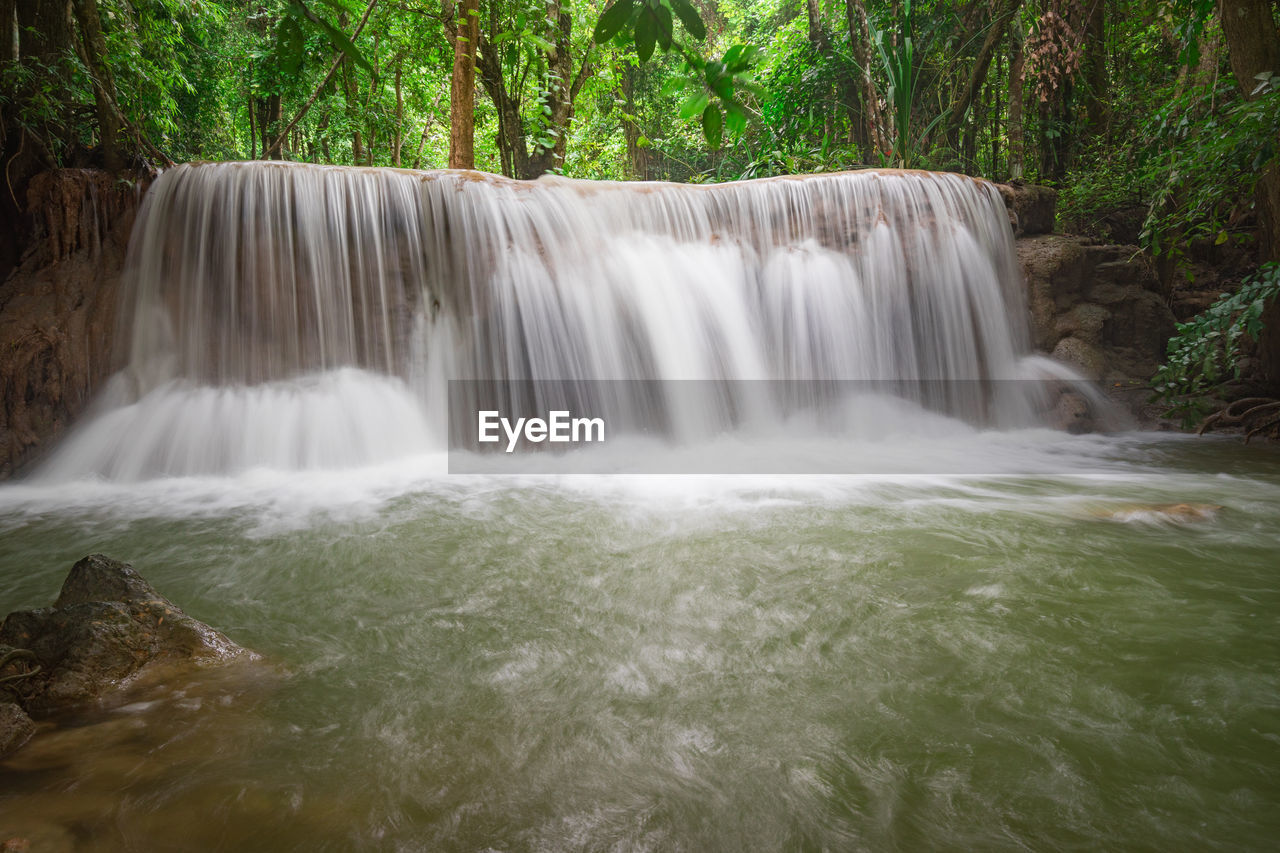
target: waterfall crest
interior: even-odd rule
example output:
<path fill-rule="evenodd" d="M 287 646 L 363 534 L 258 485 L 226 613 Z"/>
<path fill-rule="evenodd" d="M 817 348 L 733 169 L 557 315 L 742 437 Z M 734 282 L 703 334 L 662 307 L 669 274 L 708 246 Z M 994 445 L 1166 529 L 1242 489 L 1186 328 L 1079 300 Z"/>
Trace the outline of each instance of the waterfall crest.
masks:
<path fill-rule="evenodd" d="M 430 448 L 439 436 L 447 380 L 553 380 L 567 387 L 596 388 L 598 380 L 879 380 L 935 389 L 934 409 L 993 426 L 1026 424 L 1033 407 L 1021 392 L 957 392 L 967 381 L 1022 379 L 1028 347 L 1025 313 L 1005 208 L 992 184 L 953 174 L 867 171 L 703 186 L 591 182 L 552 177 L 524 183 L 471 172 L 422 172 L 266 163 L 180 165 L 156 180 L 138 220 L 126 268 L 122 368 L 98 406 L 102 415 L 72 438 L 45 469 L 54 476 L 97 474 L 122 478 L 227 472 L 252 467 L 326 467 L 366 464 Z M 730 426 L 746 400 L 663 403 L 666 424 L 691 417 L 705 430 Z M 776 398 L 750 403 L 782 417 Z M 598 408 L 619 405 L 582 390 Z"/>

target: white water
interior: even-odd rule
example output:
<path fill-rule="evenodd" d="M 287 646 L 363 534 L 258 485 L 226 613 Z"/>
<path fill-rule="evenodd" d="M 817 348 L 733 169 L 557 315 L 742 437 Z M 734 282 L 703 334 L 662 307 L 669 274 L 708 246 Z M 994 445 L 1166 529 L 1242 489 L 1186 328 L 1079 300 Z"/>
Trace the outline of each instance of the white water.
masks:
<path fill-rule="evenodd" d="M 127 271 L 127 354 L 93 421 L 79 430 L 41 473 L 58 481 L 92 475 L 124 480 L 237 472 L 255 468 L 326 469 L 378 464 L 444 447 L 447 416 L 466 427 L 477 395 L 466 388 L 451 410 L 445 397 L 448 380 L 554 380 L 556 384 L 501 386 L 500 408 L 563 406 L 608 415 L 612 430 L 652 430 L 679 443 L 708 440 L 738 428 L 788 425 L 809 392 L 746 382 L 725 384 L 712 393 L 684 392 L 673 382 L 638 400 L 600 380 L 894 380 L 896 396 L 952 419 L 957 435 L 974 426 L 1032 426 L 1039 401 L 1035 383 L 1012 381 L 1049 375 L 1028 353 L 1022 298 L 1004 206 L 992 185 L 955 175 L 863 172 L 703 187 L 607 184 L 551 179 L 526 184 L 473 173 L 422 173 L 258 163 L 181 166 L 163 175 L 151 190 L 136 228 Z M 885 425 L 875 417 L 826 417 L 818 434 L 875 438 Z"/>

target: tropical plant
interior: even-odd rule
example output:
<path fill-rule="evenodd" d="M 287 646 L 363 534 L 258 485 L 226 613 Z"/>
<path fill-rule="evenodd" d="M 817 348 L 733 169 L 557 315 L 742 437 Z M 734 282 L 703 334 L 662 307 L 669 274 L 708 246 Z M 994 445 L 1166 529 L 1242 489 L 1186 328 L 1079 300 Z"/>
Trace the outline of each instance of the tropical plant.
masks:
<path fill-rule="evenodd" d="M 1263 329 L 1262 316 L 1268 303 L 1280 296 L 1280 263 L 1263 264 L 1235 293 L 1224 293 L 1207 309 L 1187 322 L 1177 324 L 1175 336 L 1168 342 L 1166 360 L 1151 379 L 1155 399 L 1166 404 L 1170 415 L 1181 417 L 1186 426 L 1203 419 L 1213 407 L 1212 395 L 1226 383 L 1241 378 L 1241 361 L 1246 340 L 1256 341 Z"/>

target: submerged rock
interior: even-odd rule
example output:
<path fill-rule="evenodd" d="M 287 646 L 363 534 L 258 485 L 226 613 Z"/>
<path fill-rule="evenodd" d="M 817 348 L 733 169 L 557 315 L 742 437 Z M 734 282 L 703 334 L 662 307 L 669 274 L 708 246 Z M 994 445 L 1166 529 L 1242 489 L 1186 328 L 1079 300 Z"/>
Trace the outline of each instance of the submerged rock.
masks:
<path fill-rule="evenodd" d="M 10 613 L 0 625 L 0 643 L 33 652 L 41 671 L 25 679 L 19 698 L 31 714 L 39 716 L 98 701 L 119 688 L 150 674 L 167 674 L 171 669 L 223 662 L 254 655 L 209 626 L 186 615 L 128 565 L 101 555 L 91 555 L 75 563 L 53 607 Z"/>
<path fill-rule="evenodd" d="M 13 702 L 0 702 L 0 757 L 17 749 L 25 744 L 35 732 L 35 724 L 19 705 Z"/>
<path fill-rule="evenodd" d="M 1091 513 L 1096 518 L 1126 522 L 1167 522 L 1188 523 L 1214 520 L 1223 508 L 1221 505 L 1197 503 L 1171 503 L 1167 504 L 1128 504 L 1117 507 L 1106 507 L 1094 509 Z"/>

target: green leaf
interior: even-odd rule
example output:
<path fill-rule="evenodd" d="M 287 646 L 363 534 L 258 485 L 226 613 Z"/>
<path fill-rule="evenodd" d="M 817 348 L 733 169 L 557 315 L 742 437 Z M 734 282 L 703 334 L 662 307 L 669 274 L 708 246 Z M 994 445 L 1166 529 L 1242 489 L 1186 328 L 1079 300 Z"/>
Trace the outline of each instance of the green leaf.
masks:
<path fill-rule="evenodd" d="M 556 52 L 556 48 L 551 42 L 544 38 L 530 33 L 526 33 L 525 38 L 545 53 L 552 54 Z"/>
<path fill-rule="evenodd" d="M 729 101 L 725 105 L 726 119 L 726 125 L 731 134 L 735 136 L 739 136 L 745 131 L 747 124 L 747 118 L 745 113 L 739 104 L 733 101 Z"/>
<path fill-rule="evenodd" d="M 613 4 L 604 11 L 596 25 L 593 34 L 593 39 L 596 43 L 601 44 L 608 41 L 621 31 L 631 16 L 634 0 L 616 0 Z"/>
<path fill-rule="evenodd" d="M 713 104 L 708 104 L 702 115 L 702 124 L 704 136 L 712 150 L 720 148 L 722 137 L 723 117 L 719 108 Z"/>
<path fill-rule="evenodd" d="M 665 6 L 659 6 L 650 13 L 656 16 L 656 28 L 657 42 L 666 52 L 671 49 L 673 38 L 673 22 L 671 10 Z"/>
<path fill-rule="evenodd" d="M 670 0 L 673 9 L 688 33 L 696 40 L 703 40 L 706 36 L 706 29 L 700 16 L 688 0 Z"/>
<path fill-rule="evenodd" d="M 704 91 L 700 89 L 691 93 L 686 99 L 682 105 L 679 112 L 680 118 L 687 120 L 703 112 L 709 104 L 709 95 Z"/>
<path fill-rule="evenodd" d="M 652 14 L 641 13 L 637 23 L 635 33 L 635 43 L 638 57 L 642 63 L 647 62 L 653 54 L 657 37 L 657 26 L 655 18 Z"/>
<path fill-rule="evenodd" d="M 353 6 L 340 0 L 321 0 L 319 1 L 340 13 L 354 11 Z"/>
<path fill-rule="evenodd" d="M 296 0 L 290 0 L 291 7 L 302 12 L 307 20 L 313 23 L 325 33 L 332 45 L 350 58 L 353 62 L 367 71 L 376 79 L 378 74 L 351 41 L 342 31 L 308 9 Z"/>
<path fill-rule="evenodd" d="M 665 81 L 660 91 L 661 97 L 669 97 L 685 89 L 691 82 L 688 77 L 676 76 Z"/>
<path fill-rule="evenodd" d="M 291 77 L 296 75 L 304 57 L 305 49 L 305 37 L 297 18 L 287 15 L 281 22 L 278 32 L 277 57 L 282 69 L 286 75 Z"/>

